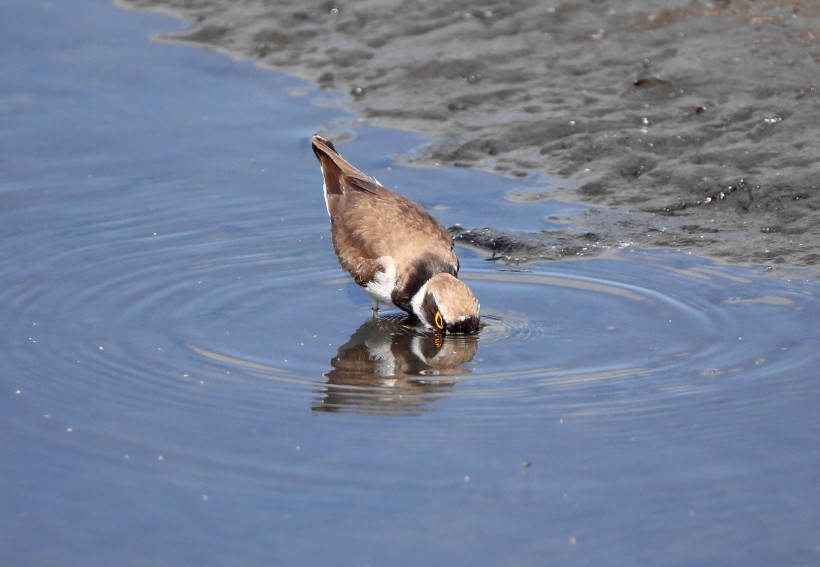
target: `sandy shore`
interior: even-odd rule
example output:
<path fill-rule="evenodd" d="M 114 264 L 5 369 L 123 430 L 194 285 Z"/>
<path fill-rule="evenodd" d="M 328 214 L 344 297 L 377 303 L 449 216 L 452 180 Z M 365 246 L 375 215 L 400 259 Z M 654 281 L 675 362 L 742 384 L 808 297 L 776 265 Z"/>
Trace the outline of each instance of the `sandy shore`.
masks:
<path fill-rule="evenodd" d="M 477 167 L 525 178 L 543 173 L 559 180 L 557 189 L 534 184 L 532 193 L 513 196 L 522 200 L 557 198 L 596 206 L 573 222 L 573 229 L 607 242 L 681 248 L 728 261 L 760 263 L 783 275 L 796 266 L 820 273 L 820 3 L 813 0 L 712 1 L 586 0 L 549 5 L 537 0 L 427 2 L 361 0 L 353 4 L 331 1 L 316 5 L 277 0 L 119 0 L 126 7 L 169 11 L 192 19 L 192 29 L 165 37 L 222 50 L 311 80 L 322 87 L 348 93 L 355 110 L 373 123 L 421 132 L 434 140 L 424 152 L 407 160 Z M 528 235 L 523 253 L 535 258 L 538 241 L 549 242 L 550 234 Z"/>

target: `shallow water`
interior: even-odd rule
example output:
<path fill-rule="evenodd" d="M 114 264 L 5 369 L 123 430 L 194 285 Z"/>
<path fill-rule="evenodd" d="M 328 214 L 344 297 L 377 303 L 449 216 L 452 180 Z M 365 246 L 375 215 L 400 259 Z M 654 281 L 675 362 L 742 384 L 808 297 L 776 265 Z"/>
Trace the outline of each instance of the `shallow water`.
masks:
<path fill-rule="evenodd" d="M 576 208 L 547 200 L 524 208 L 504 197 L 527 185 L 462 169 L 396 168 L 387 154 L 407 153 L 423 141 L 404 134 L 368 128 L 331 108 L 333 100 L 290 78 L 206 52 L 148 41 L 149 33 L 175 25 L 167 18 L 115 10 L 104 3 L 87 0 L 71 5 L 6 2 L 0 11 L 7 28 L 0 36 L 0 160 L 0 299 L 4 312 L 0 408 L 1 483 L 0 558 L 8 565 L 226 565 L 392 565 L 693 564 L 730 565 L 808 564 L 820 560 L 820 422 L 817 418 L 820 304 L 817 283 L 771 280 L 760 269 L 717 266 L 690 255 L 625 248 L 604 258 L 507 267 L 460 247 L 463 275 L 481 300 L 485 325 L 478 337 L 429 337 L 405 329 L 398 318 L 369 319 L 369 301 L 341 271 L 332 253 L 317 164 L 308 146 L 309 134 L 326 127 L 355 139 L 339 148 L 352 162 L 429 207 L 446 223 L 528 230 L 551 228 L 544 218 L 571 216 Z"/>

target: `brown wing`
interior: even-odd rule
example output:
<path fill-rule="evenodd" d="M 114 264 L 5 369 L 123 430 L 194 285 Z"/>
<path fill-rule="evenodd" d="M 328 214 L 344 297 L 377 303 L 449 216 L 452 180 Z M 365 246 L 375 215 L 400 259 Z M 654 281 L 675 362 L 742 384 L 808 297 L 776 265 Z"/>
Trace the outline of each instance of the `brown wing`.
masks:
<path fill-rule="evenodd" d="M 409 269 L 419 256 L 432 256 L 455 271 L 458 261 L 453 250 L 453 241 L 445 227 L 414 202 L 365 179 L 345 178 L 341 184 L 345 187 L 341 195 L 328 195 L 332 221 L 331 230 L 336 250 L 344 267 L 353 273 L 351 264 L 362 259 L 374 260 L 384 256 L 391 256 L 397 267 L 397 276 L 401 280 L 403 269 Z"/>

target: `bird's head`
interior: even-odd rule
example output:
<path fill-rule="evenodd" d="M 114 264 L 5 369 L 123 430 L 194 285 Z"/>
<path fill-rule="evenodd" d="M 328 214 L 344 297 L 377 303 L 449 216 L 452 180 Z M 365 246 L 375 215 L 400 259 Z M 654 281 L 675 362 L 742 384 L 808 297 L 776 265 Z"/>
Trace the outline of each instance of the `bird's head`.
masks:
<path fill-rule="evenodd" d="M 480 305 L 470 288 L 463 282 L 449 273 L 438 273 L 428 280 L 413 299 L 412 303 L 413 312 L 427 328 L 437 332 L 444 332 L 457 334 L 472 333 L 479 330 L 479 317 Z"/>

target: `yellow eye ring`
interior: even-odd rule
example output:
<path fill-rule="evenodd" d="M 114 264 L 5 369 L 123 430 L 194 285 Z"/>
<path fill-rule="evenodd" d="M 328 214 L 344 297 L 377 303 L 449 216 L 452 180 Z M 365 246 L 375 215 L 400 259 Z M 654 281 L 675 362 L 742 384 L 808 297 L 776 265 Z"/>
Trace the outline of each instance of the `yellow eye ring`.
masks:
<path fill-rule="evenodd" d="M 438 329 L 443 330 L 444 328 L 444 324 L 442 315 L 441 315 L 440 311 L 437 311 L 434 317 L 434 321 L 435 325 Z"/>

